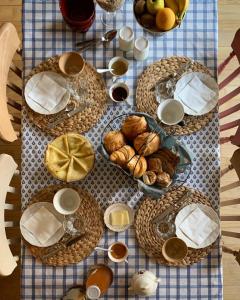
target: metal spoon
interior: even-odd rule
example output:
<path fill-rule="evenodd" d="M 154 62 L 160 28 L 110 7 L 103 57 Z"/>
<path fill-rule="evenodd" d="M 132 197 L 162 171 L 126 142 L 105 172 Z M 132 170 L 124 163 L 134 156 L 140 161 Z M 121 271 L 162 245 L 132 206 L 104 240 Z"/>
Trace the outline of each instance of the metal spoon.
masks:
<path fill-rule="evenodd" d="M 115 69 L 111 69 L 105 68 L 107 69 L 102 69 L 98 68 L 97 71 L 99 73 L 111 72 Z"/>
<path fill-rule="evenodd" d="M 107 32 L 100 38 L 94 39 L 86 41 L 84 41 L 76 43 L 77 48 L 78 46 L 78 51 L 82 51 L 81 52 L 93 47 L 95 47 L 103 43 L 105 45 L 110 42 L 115 38 L 117 34 L 117 30 L 111 30 Z"/>

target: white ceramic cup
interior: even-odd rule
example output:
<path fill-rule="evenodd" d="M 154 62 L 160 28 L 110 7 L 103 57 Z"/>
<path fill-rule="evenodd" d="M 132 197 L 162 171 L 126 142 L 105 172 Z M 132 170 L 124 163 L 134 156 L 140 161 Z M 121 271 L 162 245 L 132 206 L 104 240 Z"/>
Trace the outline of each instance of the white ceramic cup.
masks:
<path fill-rule="evenodd" d="M 134 46 L 134 33 L 131 27 L 127 26 L 125 26 L 121 28 L 119 32 L 119 48 L 123 51 L 127 51 L 125 52 L 132 50 Z"/>
<path fill-rule="evenodd" d="M 144 37 L 140 37 L 135 40 L 133 53 L 136 60 L 144 60 L 148 57 L 149 53 L 149 40 Z"/>
<path fill-rule="evenodd" d="M 114 79 L 118 78 L 125 75 L 127 73 L 129 66 L 129 62 L 125 58 L 117 56 L 118 57 L 114 57 L 109 61 L 108 68 L 109 68 L 110 72 L 114 77 Z M 124 72 L 121 74 L 115 74 L 114 71 L 111 71 L 113 68 L 112 66 L 118 61 L 121 61 L 125 66 L 125 72 Z"/>
<path fill-rule="evenodd" d="M 124 243 L 117 241 L 119 242 L 116 242 L 109 246 L 108 251 L 108 256 L 110 260 L 117 263 L 124 262 L 127 260 L 128 254 L 128 248 Z M 119 244 L 125 247 L 126 251 L 126 254 L 122 257 L 120 258 L 116 258 L 112 255 L 112 251 L 111 251 L 114 245 L 117 245 L 115 244 Z"/>
<path fill-rule="evenodd" d="M 71 188 L 64 188 L 60 190 L 54 195 L 53 202 L 54 208 L 61 214 L 65 215 L 69 215 L 75 213 L 78 209 L 80 205 L 81 200 L 79 195 L 77 191 Z"/>
<path fill-rule="evenodd" d="M 168 125 L 173 125 L 177 124 L 183 120 L 184 116 L 184 108 L 182 104 L 178 101 L 174 99 L 167 99 L 163 101 L 162 101 L 158 107 L 157 111 L 157 115 L 160 121 L 165 124 Z"/>
<path fill-rule="evenodd" d="M 115 83 L 110 87 L 109 92 L 109 96 L 113 102 L 117 103 L 121 103 L 125 102 L 128 98 L 129 94 L 129 88 L 126 83 L 122 82 L 119 82 Z M 121 87 L 124 88 L 127 94 L 126 98 L 123 98 L 125 99 L 119 101 L 114 98 L 113 96 L 113 92 L 117 87 Z"/>

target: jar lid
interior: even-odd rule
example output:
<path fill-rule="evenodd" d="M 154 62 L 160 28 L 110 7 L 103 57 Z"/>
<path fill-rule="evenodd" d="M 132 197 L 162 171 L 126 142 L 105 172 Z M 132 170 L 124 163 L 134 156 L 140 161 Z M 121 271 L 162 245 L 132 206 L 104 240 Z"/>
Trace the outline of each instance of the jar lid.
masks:
<path fill-rule="evenodd" d="M 94 299 L 98 299 L 100 297 L 101 293 L 101 292 L 98 286 L 94 285 L 90 286 L 87 289 L 86 293 L 88 298 L 94 300 Z"/>

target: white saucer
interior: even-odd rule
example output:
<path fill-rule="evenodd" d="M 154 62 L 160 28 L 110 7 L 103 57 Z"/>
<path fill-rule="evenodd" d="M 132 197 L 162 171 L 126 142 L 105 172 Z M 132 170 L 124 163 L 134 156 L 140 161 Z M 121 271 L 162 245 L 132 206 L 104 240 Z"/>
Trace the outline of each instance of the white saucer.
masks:
<path fill-rule="evenodd" d="M 32 245 L 40 247 L 47 247 L 56 244 L 63 236 L 65 232 L 62 226 L 44 245 L 39 242 L 38 239 L 33 236 L 33 234 L 28 231 L 23 224 L 24 224 L 27 219 L 33 215 L 36 211 L 42 207 L 44 207 L 50 211 L 58 220 L 62 224 L 64 220 L 64 216 L 58 213 L 55 209 L 52 203 L 48 202 L 40 202 L 33 204 L 26 209 L 23 213 L 20 222 L 20 227 L 21 233 L 25 240 L 31 244 Z"/>
<path fill-rule="evenodd" d="M 201 204 L 191 204 L 186 206 L 181 210 L 178 213 L 175 220 L 176 234 L 176 236 L 183 240 L 187 245 L 189 247 L 196 249 L 204 248 L 210 245 L 215 242 L 218 237 L 220 233 L 220 222 L 219 218 L 217 214 L 211 207 Z M 208 237 L 201 245 L 197 245 L 182 232 L 179 227 L 184 220 L 191 212 L 197 208 L 198 207 L 212 220 L 218 225 L 217 227 Z"/>
<path fill-rule="evenodd" d="M 30 78 L 26 84 L 24 92 L 24 94 L 26 102 L 31 109 L 36 112 L 40 114 L 48 115 L 55 114 L 59 112 L 65 108 L 70 98 L 70 94 L 67 90 L 66 92 L 59 104 L 51 111 L 50 112 L 34 101 L 29 97 L 28 96 L 29 93 L 36 84 L 41 78 L 43 75 L 47 75 L 49 77 L 61 86 L 67 89 L 67 82 L 65 78 L 59 74 L 55 72 L 49 71 L 43 71 L 45 72 L 38 73 L 34 75 Z"/>
<path fill-rule="evenodd" d="M 203 115 L 209 112 L 217 105 L 218 101 L 218 85 L 215 79 L 209 75 L 201 72 L 193 72 L 183 75 L 177 82 L 174 94 L 174 98 L 182 103 L 184 107 L 184 111 L 186 114 L 195 116 L 199 115 Z M 192 100 L 192 96 L 188 94 L 187 98 L 183 100 L 185 103 L 182 102 L 181 99 L 178 94 L 196 75 L 202 82 L 205 85 L 211 90 L 215 93 L 215 97 L 210 100 L 212 101 L 206 102 L 206 105 L 201 111 L 197 112 L 191 109 L 192 105 L 193 105 L 191 101 Z"/>
<path fill-rule="evenodd" d="M 134 212 L 132 208 L 127 205 L 123 203 L 117 203 L 110 205 L 106 210 L 104 214 L 104 221 L 106 226 L 111 230 L 115 232 L 122 232 L 126 230 L 133 224 L 134 220 Z M 114 226 L 113 227 L 110 223 L 109 217 L 110 219 L 110 215 L 113 211 L 117 211 L 119 210 L 126 210 L 128 211 L 130 224 L 127 225 L 122 227 Z"/>

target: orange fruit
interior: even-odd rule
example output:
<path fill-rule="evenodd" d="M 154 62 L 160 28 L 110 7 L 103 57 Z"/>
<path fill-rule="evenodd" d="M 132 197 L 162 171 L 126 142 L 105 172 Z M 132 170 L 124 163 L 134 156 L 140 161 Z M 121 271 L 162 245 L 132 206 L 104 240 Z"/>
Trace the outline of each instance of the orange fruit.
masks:
<path fill-rule="evenodd" d="M 170 8 L 164 7 L 166 8 L 159 9 L 156 15 L 156 24 L 157 28 L 161 31 L 167 31 L 173 28 L 175 24 L 176 20 L 176 18 L 175 14 L 171 8 Z"/>

